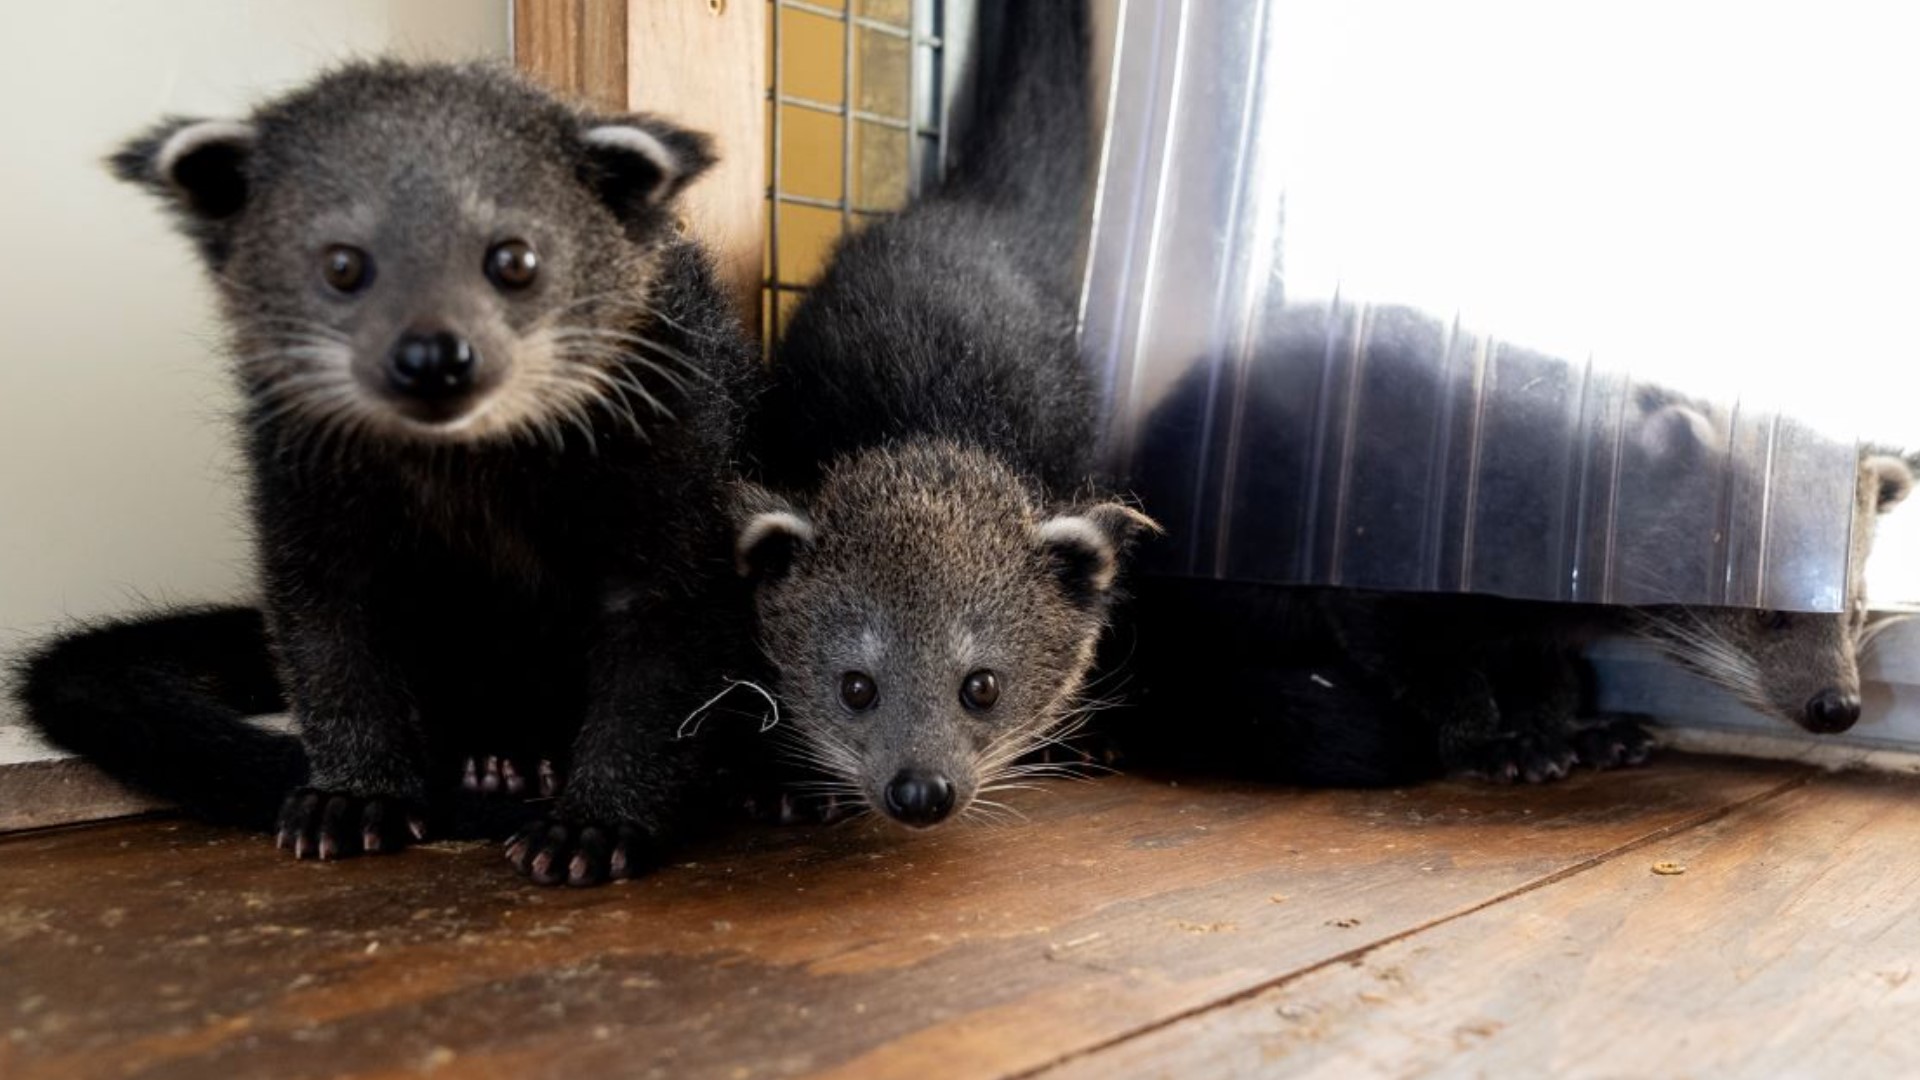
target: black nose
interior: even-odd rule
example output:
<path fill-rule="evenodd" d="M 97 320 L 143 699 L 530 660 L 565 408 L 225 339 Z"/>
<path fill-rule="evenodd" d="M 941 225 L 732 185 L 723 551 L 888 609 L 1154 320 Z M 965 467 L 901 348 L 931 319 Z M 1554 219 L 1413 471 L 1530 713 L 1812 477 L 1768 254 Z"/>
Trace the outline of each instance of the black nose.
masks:
<path fill-rule="evenodd" d="M 1834 733 L 1846 731 L 1859 720 L 1861 712 L 1861 702 L 1858 696 L 1833 689 L 1828 689 L 1816 695 L 1807 705 L 1804 722 L 1808 730 L 1819 733 Z"/>
<path fill-rule="evenodd" d="M 954 792 L 951 782 L 942 775 L 909 768 L 896 775 L 886 789 L 886 802 L 889 813 L 901 822 L 919 826 L 932 825 L 945 818 L 953 808 Z"/>
<path fill-rule="evenodd" d="M 428 400 L 444 399 L 462 394 L 472 386 L 477 359 L 475 352 L 467 341 L 450 333 L 428 334 L 409 333 L 400 338 L 389 358 L 389 381 L 395 390 L 407 396 Z"/>

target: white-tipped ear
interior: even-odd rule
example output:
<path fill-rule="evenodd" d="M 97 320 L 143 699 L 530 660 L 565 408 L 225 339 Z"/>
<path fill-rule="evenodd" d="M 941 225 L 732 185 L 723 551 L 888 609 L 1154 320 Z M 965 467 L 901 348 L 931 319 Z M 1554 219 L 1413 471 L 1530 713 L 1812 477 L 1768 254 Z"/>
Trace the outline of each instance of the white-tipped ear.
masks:
<path fill-rule="evenodd" d="M 1711 418 L 1701 411 L 1687 404 L 1673 403 L 1664 406 L 1642 418 L 1635 435 L 1642 453 L 1654 460 L 1689 460 L 1720 444 L 1722 440 Z"/>
<path fill-rule="evenodd" d="M 703 133 L 688 130 L 646 113 L 596 120 L 581 129 L 580 139 L 590 164 L 588 176 L 606 204 L 625 220 L 649 219 L 655 209 L 675 196 L 684 186 L 715 163 L 711 139 Z"/>
<path fill-rule="evenodd" d="M 1118 574 L 1123 554 L 1141 533 L 1159 534 L 1163 529 L 1142 511 L 1118 502 L 1101 504 L 1078 512 L 1052 517 L 1035 527 L 1035 542 L 1048 553 L 1056 574 L 1069 597 L 1085 602 L 1097 599 L 1110 590 Z"/>
<path fill-rule="evenodd" d="M 785 573 L 797 552 L 813 544 L 816 535 L 812 523 L 793 510 L 782 509 L 761 512 L 750 517 L 740 529 L 735 546 L 735 563 L 737 572 L 743 577 L 761 580 L 776 578 Z"/>
<path fill-rule="evenodd" d="M 237 160 L 251 148 L 256 136 L 256 130 L 252 124 L 231 120 L 209 120 L 191 123 L 176 130 L 159 146 L 153 161 L 153 174 L 182 191 L 190 191 L 191 178 L 182 176 L 182 164 L 197 155 L 213 150 L 224 152 Z"/>
<path fill-rule="evenodd" d="M 1897 456 L 1877 454 L 1862 458 L 1861 469 L 1869 483 L 1875 511 L 1881 513 L 1888 512 L 1908 497 L 1915 485 L 1914 471 L 1907 461 Z"/>
<path fill-rule="evenodd" d="M 257 133 L 253 125 L 242 121 L 169 119 L 126 143 L 108 161 L 118 178 L 145 187 L 169 201 L 188 224 L 188 231 L 210 245 L 217 239 L 210 223 L 222 222 L 241 211 L 249 195 L 249 165 Z"/>
<path fill-rule="evenodd" d="M 647 163 L 657 174 L 657 178 L 647 185 L 642 197 L 649 202 L 659 202 L 683 173 L 683 167 L 677 155 L 657 136 L 641 127 L 622 124 L 610 124 L 587 129 L 581 137 L 591 148 L 629 155 Z"/>

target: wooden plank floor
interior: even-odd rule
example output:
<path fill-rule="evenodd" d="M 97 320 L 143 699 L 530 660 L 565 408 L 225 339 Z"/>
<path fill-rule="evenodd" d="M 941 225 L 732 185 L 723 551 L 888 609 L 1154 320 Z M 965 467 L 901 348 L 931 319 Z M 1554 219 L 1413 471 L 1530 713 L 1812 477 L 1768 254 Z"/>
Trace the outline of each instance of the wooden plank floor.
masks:
<path fill-rule="evenodd" d="M 1315 792 L 1127 777 L 1048 789 L 1020 802 L 1028 822 L 907 837 L 876 825 L 741 831 L 642 881 L 593 891 L 523 887 L 491 848 L 440 843 L 396 857 L 324 865 L 291 863 L 258 837 L 162 819 L 19 835 L 0 841 L 0 1077 L 642 1076 L 1049 1077 L 1502 1074 L 1536 1071 L 1629 1075 L 1920 1073 L 1920 787 L 1913 781 L 1814 774 L 1805 766 L 1667 756 L 1650 768 L 1529 791 L 1450 783 L 1388 792 Z M 1682 875 L 1650 873 L 1660 860 L 1686 864 Z"/>

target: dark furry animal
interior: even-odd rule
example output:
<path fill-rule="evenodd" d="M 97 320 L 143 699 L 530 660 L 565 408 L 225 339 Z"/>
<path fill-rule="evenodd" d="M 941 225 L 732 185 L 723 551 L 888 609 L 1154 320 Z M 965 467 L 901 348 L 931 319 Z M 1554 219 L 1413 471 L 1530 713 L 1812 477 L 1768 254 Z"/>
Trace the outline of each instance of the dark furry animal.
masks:
<path fill-rule="evenodd" d="M 1029 749 L 1053 739 L 1076 712 L 1126 547 L 1153 523 L 1128 505 L 1094 494 L 1097 393 L 1076 344 L 1076 311 L 1090 181 L 1087 20 L 1082 0 L 985 6 L 971 126 L 946 181 L 900 214 L 848 238 L 795 314 L 777 353 L 771 388 L 754 419 L 761 487 L 742 494 L 739 567 L 756 581 L 760 634 L 805 760 L 832 776 L 822 787 L 917 828 L 956 816 L 1030 767 L 1015 764 Z"/>
<path fill-rule="evenodd" d="M 1610 607 L 1521 601 L 1474 595 L 1409 594 L 1166 580 L 1142 582 L 1129 623 L 1138 637 L 1139 711 L 1118 721 L 1117 738 L 1132 760 L 1236 771 L 1302 783 L 1365 785 L 1407 782 L 1452 771 L 1503 781 L 1543 782 L 1561 778 L 1578 765 L 1608 768 L 1644 761 L 1652 741 L 1634 717 L 1595 715 L 1583 648 L 1603 636 L 1642 639 L 1762 713 L 1820 734 L 1846 730 L 1860 715 L 1859 653 L 1885 623 L 1869 621 L 1862 580 L 1877 517 L 1905 499 L 1915 482 L 1912 466 L 1896 455 L 1869 451 L 1860 458 L 1846 613 L 1797 613 L 1694 606 Z"/>
<path fill-rule="evenodd" d="M 134 784 L 216 819 L 278 828 L 280 843 L 304 859 L 392 851 L 444 824 L 462 761 L 478 751 L 565 762 L 567 791 L 508 845 L 511 859 L 537 881 L 585 884 L 640 871 L 676 838 L 707 775 L 703 740 L 675 738 L 683 719 L 751 657 L 747 597 L 733 577 L 727 495 L 744 401 L 759 370 L 700 249 L 673 226 L 673 197 L 713 161 L 706 138 L 649 115 L 591 115 L 500 69 L 374 62 L 345 66 L 237 121 L 166 120 L 112 157 L 114 172 L 165 201 L 210 270 L 233 344 L 265 611 L 215 610 L 113 624 L 53 642 L 26 661 L 19 693 L 30 719 L 50 737 Z M 286 704 L 298 724 L 299 744 L 247 729 L 239 717 Z"/>

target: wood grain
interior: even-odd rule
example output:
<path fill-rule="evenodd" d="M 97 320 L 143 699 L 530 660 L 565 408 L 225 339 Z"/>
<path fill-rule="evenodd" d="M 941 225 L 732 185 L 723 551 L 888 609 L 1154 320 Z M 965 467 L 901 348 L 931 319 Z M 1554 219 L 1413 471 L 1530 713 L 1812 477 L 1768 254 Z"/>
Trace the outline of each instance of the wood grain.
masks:
<path fill-rule="evenodd" d="M 963 826 L 915 837 L 874 825 L 742 832 L 712 841 L 683 863 L 627 886 L 572 892 L 524 887 L 492 849 L 440 844 L 400 856 L 323 865 L 291 863 L 257 837 L 175 822 L 128 823 L 0 840 L 0 1006 L 10 1076 L 376 1076 L 446 1065 L 449 1075 L 872 1076 L 1002 1076 L 1036 1068 L 1270 984 L 1290 973 L 1503 897 L 1631 843 L 1711 817 L 1804 778 L 1803 767 L 1671 759 L 1648 771 L 1581 778 L 1546 792 L 1449 785 L 1385 792 L 1310 792 L 1116 778 L 1033 793 L 1019 804 L 1032 821 L 1009 827 Z"/>
<path fill-rule="evenodd" d="M 160 809 L 165 804 L 120 785 L 89 764 L 74 758 L 57 758 L 53 760 L 0 764 L 0 833 L 123 817 Z"/>
<path fill-rule="evenodd" d="M 513 46 L 516 65 L 559 92 L 582 99 L 615 113 L 628 108 L 628 0 L 513 0 Z"/>
<path fill-rule="evenodd" d="M 767 0 L 632 0 L 628 12 L 627 61 L 627 101 L 630 108 L 657 112 L 709 133 L 715 139 L 721 162 L 691 186 L 682 198 L 691 231 L 717 253 L 721 275 L 751 331 L 758 331 L 767 222 Z"/>
<path fill-rule="evenodd" d="M 1488 909 L 1318 971 L 1239 1003 L 1090 1055 L 1046 1074 L 1055 1080 L 1079 1077 L 1537 1075 L 1572 1076 L 1912 1076 L 1920 1070 L 1920 787 L 1911 778 L 1829 776 Z M 1654 863 L 1680 863 L 1685 873 L 1654 873 Z"/>
<path fill-rule="evenodd" d="M 649 111 L 713 135 L 721 161 L 681 196 L 685 225 L 715 252 L 722 277 L 751 333 L 757 333 L 761 317 L 761 283 L 766 235 L 767 168 L 766 125 L 767 73 L 765 0 L 514 0 L 515 63 L 552 87 L 612 112 Z"/>

